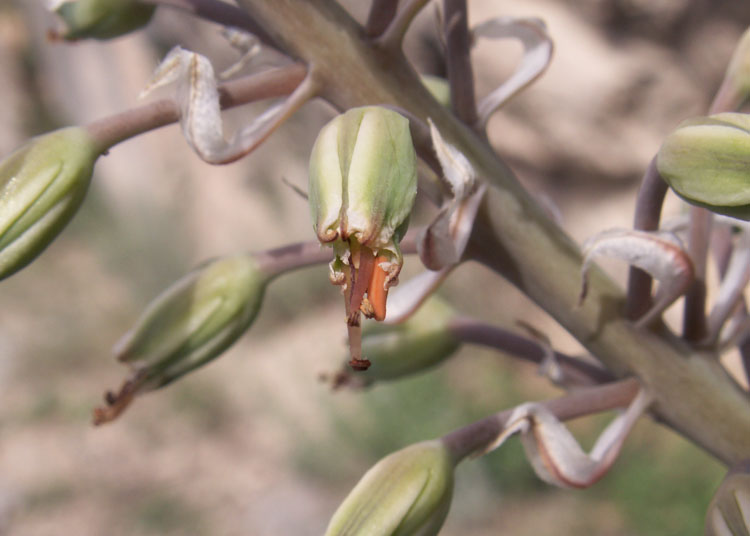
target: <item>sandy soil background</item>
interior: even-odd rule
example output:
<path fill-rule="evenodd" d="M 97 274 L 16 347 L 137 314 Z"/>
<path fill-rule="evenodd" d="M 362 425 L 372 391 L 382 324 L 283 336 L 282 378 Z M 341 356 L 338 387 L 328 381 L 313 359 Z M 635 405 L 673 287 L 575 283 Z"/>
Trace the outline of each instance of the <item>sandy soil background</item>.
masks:
<path fill-rule="evenodd" d="M 345 349 L 340 297 L 321 266 L 286 276 L 269 289 L 262 314 L 248 334 L 220 360 L 170 387 L 139 399 L 118 422 L 93 429 L 89 416 L 105 389 L 117 386 L 126 371 L 110 357 L 110 348 L 154 295 L 203 259 L 239 251 L 258 250 L 313 238 L 306 205 L 281 179 L 305 186 L 308 153 L 318 128 L 333 115 L 328 107 L 311 102 L 258 151 L 234 166 L 208 167 L 190 152 L 176 127 L 165 128 L 120 145 L 99 163 L 85 206 L 62 236 L 29 268 L 2 283 L 0 301 L 0 534 L 27 536 L 87 535 L 319 535 L 335 508 L 364 471 L 383 455 L 417 440 L 431 438 L 514 403 L 558 394 L 532 369 L 495 353 L 467 347 L 441 369 L 362 393 L 330 392 L 317 376 L 338 366 Z M 738 37 L 750 21 L 745 2 L 672 0 L 488 1 L 470 2 L 472 24 L 500 14 L 540 16 L 556 41 L 555 60 L 542 79 L 491 119 L 490 140 L 530 188 L 555 202 L 572 236 L 579 241 L 601 229 L 629 225 L 639 178 L 664 135 L 683 119 L 705 110 Z M 703 513 L 723 471 L 719 465 L 669 431 L 644 421 L 612 473 L 589 491 L 575 492 L 551 489 L 536 480 L 516 444 L 458 469 L 455 501 L 443 535 L 702 534 Z M 208 55 L 221 67 L 237 58 L 213 26 L 164 7 L 146 30 L 108 43 L 50 44 L 44 34 L 55 23 L 37 0 L 0 0 L 0 154 L 7 154 L 28 137 L 59 126 L 83 123 L 133 106 L 162 55 L 176 43 Z M 547 332 L 561 351 L 582 352 L 576 342 L 509 285 L 479 266 L 461 266 L 443 292 L 459 310 L 511 327 L 520 318 Z M 480 42 L 475 52 L 478 93 L 486 93 L 511 73 L 521 49 L 512 42 Z M 423 71 L 440 73 L 440 46 L 434 32 L 434 11 L 428 7 L 409 36 L 409 54 Z M 230 130 L 247 122 L 268 104 L 262 103 L 227 113 Z M 604 421 L 590 418 L 574 427 L 589 444 Z M 362 20 L 366 3 L 351 2 L 351 12 Z M 615 263 L 605 265 L 621 280 L 626 270 Z M 676 214 L 680 203 L 670 198 L 668 212 Z M 426 221 L 432 209 L 424 205 L 418 214 Z"/>

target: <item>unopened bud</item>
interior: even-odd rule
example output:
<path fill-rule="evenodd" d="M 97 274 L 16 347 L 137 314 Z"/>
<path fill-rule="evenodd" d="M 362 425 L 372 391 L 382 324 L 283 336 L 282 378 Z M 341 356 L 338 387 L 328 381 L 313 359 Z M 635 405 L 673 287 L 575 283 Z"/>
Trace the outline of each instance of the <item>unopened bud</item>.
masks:
<path fill-rule="evenodd" d="M 118 395 L 111 394 L 107 397 L 108 407 L 96 411 L 95 422 L 100 423 L 113 419 L 127 406 L 135 394 L 164 386 L 214 359 L 230 346 L 248 329 L 260 310 L 265 289 L 269 276 L 260 270 L 252 256 L 239 255 L 211 261 L 199 267 L 172 285 L 149 305 L 134 327 L 117 344 L 114 351 L 118 360 L 129 363 L 133 368 L 133 374 L 123 385 Z"/>
<path fill-rule="evenodd" d="M 435 440 L 418 443 L 391 454 L 380 461 L 366 473 L 340 506 L 329 523 L 325 536 L 357 536 L 378 534 L 396 536 L 432 536 L 437 535 L 448 513 L 452 496 L 454 477 L 454 463 L 450 454 L 441 441 Z"/>
<path fill-rule="evenodd" d="M 346 308 L 353 367 L 365 370 L 369 364 L 361 355 L 358 342 L 360 312 L 371 318 L 383 320 L 388 289 L 395 284 L 403 263 L 399 243 L 405 232 L 416 195 L 416 156 L 410 133 L 408 120 L 396 112 L 380 107 L 363 107 L 349 110 L 324 126 L 315 142 L 310 159 L 309 199 L 314 227 L 321 243 L 333 246 L 335 257 L 330 266 L 332 282 L 344 286 Z"/>
<path fill-rule="evenodd" d="M 142 3 L 136 0 L 64 0 L 58 1 L 53 5 L 53 9 L 63 20 L 67 29 L 60 35 L 63 39 L 70 40 L 90 38 L 104 40 L 118 37 L 138 29 L 148 24 L 157 6 Z"/>
<path fill-rule="evenodd" d="M 9 276 L 28 264 L 48 246 L 75 214 L 85 196 L 92 176 L 94 164 L 99 155 L 98 148 L 85 129 L 77 127 L 69 127 L 34 138 L 0 162 L 0 279 Z"/>
<path fill-rule="evenodd" d="M 723 113 L 707 117 L 701 117 L 685 121 L 666 138 L 657 156 L 657 167 L 660 174 L 676 193 L 691 204 L 702 206 L 714 212 L 746 220 L 750 219 L 750 115 L 734 113 Z"/>

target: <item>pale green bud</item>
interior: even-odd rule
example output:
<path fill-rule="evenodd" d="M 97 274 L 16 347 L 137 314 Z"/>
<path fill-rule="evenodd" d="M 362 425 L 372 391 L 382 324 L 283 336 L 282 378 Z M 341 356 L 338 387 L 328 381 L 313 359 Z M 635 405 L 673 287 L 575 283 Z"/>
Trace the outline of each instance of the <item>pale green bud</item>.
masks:
<path fill-rule="evenodd" d="M 728 66 L 721 86 L 714 102 L 714 111 L 725 111 L 736 110 L 747 100 L 750 95 L 750 30 L 746 30 L 737 45 Z"/>
<path fill-rule="evenodd" d="M 69 127 L 34 138 L 0 162 L 0 278 L 5 278 L 27 265 L 48 246 L 75 214 L 85 196 L 92 176 L 94 164 L 99 155 L 98 148 L 85 129 L 77 127 Z"/>
<path fill-rule="evenodd" d="M 750 461 L 746 460 L 733 468 L 727 475 L 715 495 L 708 509 L 706 519 L 706 536 L 746 536 L 750 534 Z"/>
<path fill-rule="evenodd" d="M 422 372 L 437 365 L 457 351 L 461 343 L 448 328 L 450 322 L 456 315 L 453 309 L 440 298 L 433 296 L 421 306 L 419 310 L 402 323 L 394 325 L 370 323 L 364 325 L 362 337 L 362 352 L 371 362 L 371 366 L 365 371 L 351 373 L 344 367 L 341 374 L 334 379 L 335 384 L 349 383 L 368 385 L 375 382 L 392 380 Z"/>
<path fill-rule="evenodd" d="M 734 113 L 723 113 L 707 117 L 701 117 L 685 121 L 666 138 L 657 156 L 657 167 L 660 174 L 676 193 L 690 203 L 705 207 L 714 212 L 744 219 L 750 219 L 750 115 Z"/>
<path fill-rule="evenodd" d="M 315 230 L 321 243 L 333 245 L 338 261 L 332 264 L 332 277 L 336 283 L 344 283 L 342 264 L 348 265 L 352 246 L 365 246 L 378 255 L 386 256 L 390 264 L 386 267 L 391 281 L 397 275 L 403 260 L 397 245 L 405 230 L 416 196 L 416 156 L 410 133 L 408 120 L 396 112 L 380 107 L 363 107 L 352 109 L 336 117 L 321 130 L 313 147 L 310 162 L 309 200 Z"/>
<path fill-rule="evenodd" d="M 438 534 L 448 513 L 453 492 L 455 463 L 440 439 L 415 444 L 389 455 L 381 460 L 366 473 L 340 506 L 329 523 L 325 536 L 433 536 Z"/>
<path fill-rule="evenodd" d="M 236 341 L 249 327 L 260 310 L 263 296 L 269 277 L 259 269 L 252 255 L 240 255 L 211 261 L 197 268 L 168 288 L 149 305 L 134 327 L 114 346 L 117 359 L 134 364 L 141 389 L 158 388 L 203 365 L 216 357 Z"/>
<path fill-rule="evenodd" d="M 146 25 L 150 20 L 156 8 L 155 5 L 144 4 L 136 0 L 75 0 L 61 3 L 55 8 L 55 12 L 62 18 L 66 26 L 66 31 L 61 35 L 64 39 L 71 40 L 90 38 L 104 40 L 114 38 L 136 30 Z"/>
<path fill-rule="evenodd" d="M 443 106 L 447 108 L 451 107 L 451 97 L 450 84 L 446 79 L 432 75 L 424 74 L 420 76 L 422 83 L 437 101 Z"/>

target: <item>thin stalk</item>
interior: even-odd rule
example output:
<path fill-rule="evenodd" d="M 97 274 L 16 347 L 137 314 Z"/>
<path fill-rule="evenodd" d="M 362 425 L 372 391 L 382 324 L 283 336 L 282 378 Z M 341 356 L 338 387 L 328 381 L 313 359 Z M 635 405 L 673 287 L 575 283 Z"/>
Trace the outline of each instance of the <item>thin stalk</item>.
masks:
<path fill-rule="evenodd" d="M 372 2 L 365 28 L 366 34 L 370 37 L 375 37 L 379 36 L 386 30 L 393 20 L 397 11 L 399 0 L 372 0 Z"/>
<path fill-rule="evenodd" d="M 474 125 L 478 119 L 474 89 L 473 72 L 470 55 L 471 43 L 468 27 L 467 0 L 444 0 L 444 27 L 446 46 L 446 61 L 447 73 L 450 86 L 452 108 L 457 117 L 467 125 Z"/>
<path fill-rule="evenodd" d="M 539 403 L 552 413 L 561 421 L 568 420 L 628 406 L 632 401 L 639 391 L 640 385 L 636 379 L 631 378 L 598 386 L 585 388 L 555 399 L 544 401 Z M 514 409 L 510 409 L 495 414 L 458 429 L 442 437 L 443 442 L 452 454 L 454 459 L 457 463 L 466 457 L 481 450 L 495 440 L 502 431 Z"/>
<path fill-rule="evenodd" d="M 695 343 L 701 341 L 707 334 L 706 299 L 707 292 L 706 285 L 706 268 L 712 222 L 712 213 L 701 207 L 690 206 L 690 219 L 688 235 L 688 251 L 693 263 L 694 273 L 694 280 L 685 296 L 683 323 L 683 335 L 686 340 Z"/>
<path fill-rule="evenodd" d="M 658 229 L 664 200 L 668 189 L 667 183 L 661 178 L 656 167 L 655 157 L 650 163 L 643 177 L 637 197 L 633 226 L 635 230 L 652 231 Z M 643 316 L 651 307 L 653 302 L 651 292 L 653 279 L 648 273 L 638 268 L 633 267 L 629 270 L 626 309 L 626 315 L 629 319 L 634 321 Z"/>
<path fill-rule="evenodd" d="M 464 316 L 451 320 L 447 328 L 450 333 L 460 341 L 488 347 L 504 352 L 511 356 L 534 363 L 541 364 L 546 356 L 544 347 L 538 342 L 502 328 L 486 324 Z M 562 353 L 554 350 L 554 359 L 564 372 L 566 379 L 577 385 L 592 385 L 614 381 L 614 377 L 602 367 Z"/>
<path fill-rule="evenodd" d="M 400 50 L 404 37 L 414 18 L 430 0 L 408 0 L 401 10 L 399 10 L 387 28 L 382 34 L 378 41 L 381 46 L 386 49 Z"/>

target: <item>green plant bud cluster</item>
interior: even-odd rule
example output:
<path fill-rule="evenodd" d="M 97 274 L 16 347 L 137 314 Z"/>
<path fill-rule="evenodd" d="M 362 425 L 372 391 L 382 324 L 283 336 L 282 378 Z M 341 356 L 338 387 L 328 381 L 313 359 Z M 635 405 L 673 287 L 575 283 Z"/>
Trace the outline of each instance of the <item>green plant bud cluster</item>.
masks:
<path fill-rule="evenodd" d="M 260 310 L 268 276 L 258 268 L 252 255 L 237 255 L 208 262 L 188 274 L 167 289 L 150 304 L 134 326 L 115 347 L 116 357 L 121 361 L 132 363 L 138 372 L 139 390 L 161 387 L 214 359 L 236 341 L 250 326 Z"/>

